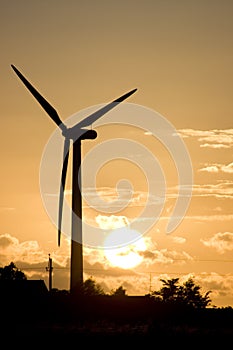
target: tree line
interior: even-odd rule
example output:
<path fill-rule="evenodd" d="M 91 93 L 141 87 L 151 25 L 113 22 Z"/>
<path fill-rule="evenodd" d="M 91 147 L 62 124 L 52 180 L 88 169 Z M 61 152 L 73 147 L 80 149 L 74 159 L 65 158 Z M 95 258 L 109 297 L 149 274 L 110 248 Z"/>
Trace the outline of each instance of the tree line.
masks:
<path fill-rule="evenodd" d="M 162 286 L 159 290 L 155 290 L 145 296 L 152 298 L 156 301 L 161 302 L 167 304 L 179 304 L 190 307 L 195 308 L 201 309 L 205 308 L 210 305 L 212 301 L 210 297 L 211 290 L 204 293 L 201 292 L 201 287 L 195 283 L 193 278 L 190 278 L 186 281 L 181 284 L 179 278 L 174 278 L 170 279 L 160 279 Z M 27 280 L 26 274 L 16 267 L 15 263 L 11 262 L 10 264 L 0 268 L 0 281 L 9 280 Z M 91 277 L 83 282 L 82 290 L 82 294 L 86 296 L 91 296 L 106 295 L 102 287 Z M 121 285 L 119 287 L 111 291 L 108 295 L 119 297 L 126 297 L 127 293 L 126 289 Z M 51 292 L 55 294 L 59 293 L 64 292 L 68 293 L 68 291 L 61 291 L 55 288 L 53 288 Z"/>

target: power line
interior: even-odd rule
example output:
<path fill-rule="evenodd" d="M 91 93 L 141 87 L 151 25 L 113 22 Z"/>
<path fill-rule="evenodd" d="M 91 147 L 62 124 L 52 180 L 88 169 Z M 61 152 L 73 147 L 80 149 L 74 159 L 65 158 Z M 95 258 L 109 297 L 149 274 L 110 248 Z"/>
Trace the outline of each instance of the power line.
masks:
<path fill-rule="evenodd" d="M 200 276 L 203 274 L 209 276 L 213 275 L 213 271 L 212 273 L 208 272 L 199 272 L 193 273 L 189 271 L 188 272 L 176 271 L 171 272 L 165 271 L 138 271 L 135 273 L 147 275 L 149 274 L 150 278 L 150 286 L 151 284 L 151 275 L 162 275 L 166 274 L 171 275 L 181 275 L 179 276 L 185 275 L 192 274 Z M 216 262 L 229 263 L 233 263 L 233 259 L 200 259 L 196 258 L 191 260 L 192 259 L 187 259 L 173 258 L 174 261 L 188 261 L 192 263 L 193 262 Z M 69 267 L 61 266 L 51 266 L 51 270 L 49 270 L 49 266 L 45 269 L 51 273 L 52 273 L 52 270 L 63 270 L 67 271 L 71 269 Z M 94 267 L 92 268 L 85 268 L 84 266 L 84 272 L 88 273 L 88 271 L 105 273 L 107 274 L 109 270 L 102 269 L 98 269 Z M 32 271 L 37 270 L 44 270 L 44 266 L 42 267 L 38 266 L 32 267 L 26 266 L 28 267 L 20 266 L 22 267 L 18 267 L 22 270 L 28 270 Z M 216 272 L 218 276 L 233 276 L 233 273 L 218 273 Z M 51 282 L 51 277 L 49 274 L 49 279 Z"/>
<path fill-rule="evenodd" d="M 173 261 L 189 261 L 190 263 L 193 262 L 220 262 L 229 263 L 233 263 L 233 259 L 197 259 L 186 259 L 176 258 L 172 258 Z M 44 269 L 44 266 L 38 267 L 27 267 L 21 266 L 20 269 L 27 270 L 35 270 Z M 69 269 L 69 267 L 54 266 L 53 268 L 57 270 L 60 269 Z M 91 270 L 102 271 L 102 269 L 97 269 L 93 268 L 93 269 L 88 268 L 84 270 Z"/>

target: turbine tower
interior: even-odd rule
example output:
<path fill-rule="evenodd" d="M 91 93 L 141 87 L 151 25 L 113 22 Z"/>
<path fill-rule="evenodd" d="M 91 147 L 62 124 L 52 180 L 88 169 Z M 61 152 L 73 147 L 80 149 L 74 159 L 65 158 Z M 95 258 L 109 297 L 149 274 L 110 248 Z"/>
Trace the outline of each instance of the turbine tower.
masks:
<path fill-rule="evenodd" d="M 63 162 L 60 186 L 59 199 L 58 228 L 58 246 L 60 246 L 62 221 L 62 214 L 64 197 L 64 193 L 68 164 L 70 144 L 72 139 L 73 154 L 72 165 L 72 215 L 71 238 L 70 275 L 70 293 L 75 294 L 81 292 L 83 283 L 83 261 L 82 226 L 82 207 L 81 184 L 81 141 L 91 139 L 95 139 L 98 133 L 94 130 L 85 129 L 106 113 L 137 91 L 137 89 L 134 89 L 121 96 L 85 118 L 74 126 L 69 129 L 62 121 L 57 112 L 53 107 L 32 85 L 13 64 L 11 66 L 14 71 L 41 106 L 61 130 L 64 137 Z"/>

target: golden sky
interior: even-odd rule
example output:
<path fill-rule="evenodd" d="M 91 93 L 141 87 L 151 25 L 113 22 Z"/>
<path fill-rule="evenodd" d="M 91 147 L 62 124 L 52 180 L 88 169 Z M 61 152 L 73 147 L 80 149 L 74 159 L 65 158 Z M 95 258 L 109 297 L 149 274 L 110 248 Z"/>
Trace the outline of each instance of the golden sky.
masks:
<path fill-rule="evenodd" d="M 0 1 L 1 75 L 0 85 L 1 101 L 0 111 L 1 115 L 0 230 L 0 265 L 4 266 L 13 260 L 30 278 L 43 278 L 48 284 L 47 261 L 50 252 L 54 264 L 53 287 L 69 289 L 69 260 L 70 254 L 69 239 L 62 235 L 61 247 L 57 247 L 57 230 L 46 210 L 41 196 L 40 177 L 41 164 L 45 148 L 55 131 L 56 126 L 29 93 L 9 66 L 13 63 L 56 109 L 63 121 L 73 115 L 90 107 L 108 102 L 134 88 L 139 90 L 126 101 L 132 108 L 137 107 L 145 121 L 145 126 L 157 131 L 152 115 L 149 123 L 144 114 L 143 109 L 151 111 L 171 123 L 186 147 L 190 156 L 193 172 L 191 200 L 184 218 L 172 233 L 166 235 L 166 226 L 175 204 L 178 188 L 177 170 L 174 161 L 162 144 L 151 135 L 149 130 L 144 130 L 136 125 L 101 125 L 101 120 L 94 125 L 99 134 L 97 140 L 83 142 L 83 157 L 92 149 L 94 160 L 101 160 L 93 154 L 99 144 L 119 138 L 136 142 L 134 147 L 127 155 L 128 159 L 113 159 L 100 167 L 96 181 L 96 188 L 107 206 L 102 206 L 89 182 L 89 173 L 83 171 L 84 193 L 89 193 L 95 204 L 93 209 L 84 202 L 84 219 L 104 231 L 130 224 L 131 220 L 140 216 L 147 199 L 151 208 L 158 203 L 158 190 L 152 164 L 136 146 L 142 145 L 157 158 L 166 180 L 166 193 L 165 204 L 159 219 L 143 237 L 142 243 L 120 254 L 136 260 L 137 266 L 115 266 L 102 249 L 84 247 L 84 277 L 93 276 L 103 287 L 107 293 L 123 284 L 129 294 L 145 294 L 160 287 L 159 279 L 178 277 L 183 281 L 192 275 L 204 291 L 211 290 L 213 304 L 219 306 L 233 305 L 233 214 L 232 210 L 233 186 L 233 161 L 232 157 L 233 137 L 233 47 L 232 43 L 233 25 L 233 4 L 231 0 L 177 1 L 69 1 Z M 133 187 L 133 196 L 124 209 L 115 207 L 114 212 L 110 210 L 109 201 L 116 198 L 116 183 L 122 179 L 128 179 Z M 103 119 L 108 123 L 125 110 L 123 106 Z M 141 220 L 154 220 L 152 211 L 145 217 L 141 215 Z M 147 178 L 155 178 L 148 192 Z M 120 191 L 123 196 L 130 193 L 124 186 Z M 57 184 L 60 178 L 58 173 L 51 182 Z M 70 187 L 68 182 L 67 193 L 68 198 Z"/>

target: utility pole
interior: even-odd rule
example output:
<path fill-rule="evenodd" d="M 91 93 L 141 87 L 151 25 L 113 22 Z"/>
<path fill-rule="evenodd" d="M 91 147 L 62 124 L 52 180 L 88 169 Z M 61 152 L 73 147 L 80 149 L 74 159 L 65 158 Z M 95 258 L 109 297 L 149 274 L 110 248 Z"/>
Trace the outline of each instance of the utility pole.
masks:
<path fill-rule="evenodd" d="M 53 269 L 52 264 L 52 257 L 51 259 L 50 254 L 48 254 L 49 256 L 48 267 L 46 267 L 46 271 L 50 272 L 49 273 L 49 290 L 51 293 L 52 287 L 52 273 Z"/>

